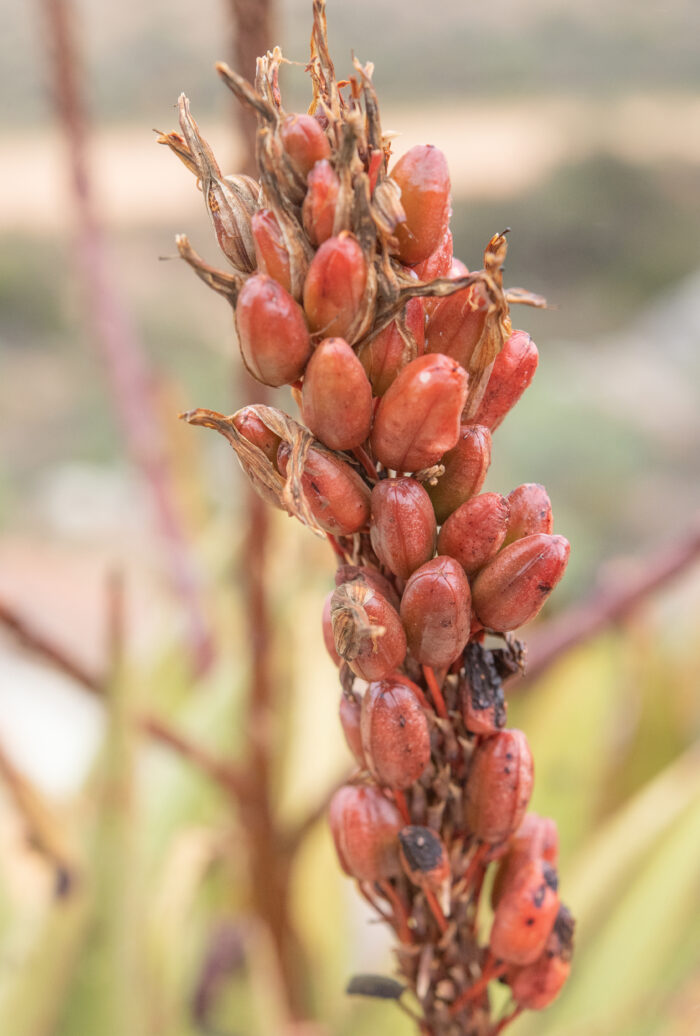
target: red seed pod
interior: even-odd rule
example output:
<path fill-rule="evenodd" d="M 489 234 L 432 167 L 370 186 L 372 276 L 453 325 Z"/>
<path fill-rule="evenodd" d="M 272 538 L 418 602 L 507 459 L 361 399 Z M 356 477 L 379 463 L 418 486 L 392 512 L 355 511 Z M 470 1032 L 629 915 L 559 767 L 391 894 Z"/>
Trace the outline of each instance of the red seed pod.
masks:
<path fill-rule="evenodd" d="M 368 524 L 370 512 L 370 490 L 356 471 L 336 455 L 321 447 L 311 447 L 307 454 L 301 481 L 304 494 L 310 510 L 322 528 L 326 531 L 336 535 L 349 535 L 360 530 Z M 289 444 L 282 442 L 278 452 L 278 466 L 282 475 L 286 476 L 290 450 Z"/>
<path fill-rule="evenodd" d="M 367 768 L 362 742 L 361 727 L 361 718 L 362 700 L 355 695 L 349 696 L 342 693 L 339 708 L 339 715 L 342 729 L 348 746 L 359 766 L 363 769 Z"/>
<path fill-rule="evenodd" d="M 339 178 L 328 161 L 324 159 L 315 163 L 308 175 L 307 182 L 308 189 L 302 205 L 302 220 L 304 228 L 312 244 L 317 247 L 332 236 L 340 185 Z"/>
<path fill-rule="evenodd" d="M 397 611 L 399 607 L 399 597 L 393 585 L 375 568 L 371 566 L 342 565 L 336 570 L 335 579 L 336 586 L 346 583 L 357 581 L 372 588 L 385 598 Z"/>
<path fill-rule="evenodd" d="M 430 733 L 426 716 L 413 691 L 404 683 L 396 679 L 386 679 L 370 684 L 363 698 L 361 716 L 362 745 L 369 769 L 378 782 L 391 788 L 401 790 L 408 788 L 421 777 L 430 761 Z"/>
<path fill-rule="evenodd" d="M 371 502 L 370 535 L 372 546 L 380 561 L 395 575 L 405 580 L 421 565 L 432 558 L 435 551 L 437 529 L 432 504 L 424 487 L 414 479 L 407 478 L 381 480 L 372 490 Z"/>
<path fill-rule="evenodd" d="M 532 620 L 537 614 L 565 572 L 570 550 L 569 542 L 563 537 L 539 533 L 519 539 L 505 548 L 479 572 L 472 586 L 474 610 L 483 627 L 499 632 L 511 631 Z"/>
<path fill-rule="evenodd" d="M 287 292 L 291 292 L 291 282 L 290 259 L 279 224 L 273 212 L 268 209 L 262 209 L 253 214 L 251 221 L 251 228 L 255 244 L 255 252 L 259 271 L 271 277 L 279 283 Z"/>
<path fill-rule="evenodd" d="M 414 267 L 415 272 L 421 281 L 428 282 L 437 278 L 450 276 L 453 262 L 453 236 L 448 226 L 435 250 L 423 261 Z M 439 301 L 439 298 L 425 298 L 424 302 L 426 314 L 430 315 Z"/>
<path fill-rule="evenodd" d="M 470 594 L 469 585 L 460 565 L 450 557 L 437 557 L 418 568 L 407 581 L 401 601 L 400 613 L 409 647 L 416 660 L 425 665 L 438 668 L 449 665 L 463 649 L 469 637 L 470 625 Z"/>
<path fill-rule="evenodd" d="M 385 598 L 371 588 L 356 581 L 342 585 L 334 591 L 331 604 L 331 616 L 336 650 L 358 677 L 369 681 L 380 680 L 388 676 L 403 662 L 406 652 L 406 640 L 399 616 Z"/>
<path fill-rule="evenodd" d="M 404 368 L 382 398 L 377 409 L 371 439 L 372 448 L 377 459 L 388 468 L 401 472 L 422 470 L 439 462 L 444 453 L 456 446 L 460 429 L 459 419 L 466 399 L 468 375 L 455 361 L 438 353 L 416 358 Z"/>
<path fill-rule="evenodd" d="M 507 729 L 500 732 L 479 744 L 473 753 L 466 787 L 465 806 L 465 819 L 474 836 L 481 841 L 493 844 L 504 842 L 519 826 L 525 813 L 531 795 L 533 783 L 533 761 L 525 735 L 517 729 Z"/>
<path fill-rule="evenodd" d="M 399 832 L 400 858 L 404 871 L 412 883 L 423 889 L 428 889 L 437 895 L 445 913 L 449 914 L 449 898 L 451 879 L 451 871 L 449 857 L 446 847 L 436 832 L 427 827 L 416 825 L 408 825 Z"/>
<path fill-rule="evenodd" d="M 507 414 L 518 401 L 533 379 L 538 363 L 538 352 L 535 344 L 527 333 L 522 331 L 514 331 L 505 343 L 494 363 L 487 386 L 477 412 L 473 419 L 475 423 L 486 425 L 492 432 L 498 427 Z"/>
<path fill-rule="evenodd" d="M 275 387 L 293 383 L 302 375 L 311 351 L 311 342 L 302 309 L 278 282 L 265 274 L 256 274 L 246 281 L 239 294 L 235 315 L 240 347 L 245 365 L 253 377 L 265 384 Z"/>
<path fill-rule="evenodd" d="M 491 895 L 492 906 L 495 908 L 505 893 L 517 880 L 521 869 L 531 861 L 540 859 L 556 867 L 558 856 L 558 834 L 555 822 L 549 818 L 542 817 L 534 813 L 527 813 L 518 829 L 510 841 L 508 851 L 499 862 L 495 877 Z"/>
<path fill-rule="evenodd" d="M 475 284 L 439 300 L 428 321 L 426 329 L 426 352 L 438 352 L 452 357 L 467 369 L 473 353 L 481 337 L 485 324 L 489 303 L 482 285 Z"/>
<path fill-rule="evenodd" d="M 544 953 L 537 961 L 524 967 L 511 969 L 507 972 L 506 979 L 511 991 L 513 998 L 519 1007 L 529 1010 L 543 1010 L 555 1000 L 563 987 L 570 973 L 570 961 Z"/>
<path fill-rule="evenodd" d="M 351 330 L 361 308 L 367 284 L 367 265 L 361 248 L 356 239 L 348 232 L 343 232 L 338 236 L 329 238 L 319 247 L 312 260 L 308 270 L 303 289 L 303 304 L 311 329 L 328 337 L 334 336 L 349 339 Z"/>
<path fill-rule="evenodd" d="M 350 346 L 341 338 L 329 338 L 321 342 L 312 355 L 305 372 L 301 396 L 301 408 L 304 421 L 313 434 L 327 446 L 335 450 L 349 450 L 362 444 L 369 436 L 373 417 L 372 390 L 362 365 Z"/>
<path fill-rule="evenodd" d="M 537 533 L 552 534 L 553 520 L 551 502 L 543 485 L 531 483 L 519 486 L 509 494 L 510 515 L 505 543 L 506 545 L 518 539 Z"/>
<path fill-rule="evenodd" d="M 373 338 L 359 349 L 358 356 L 372 385 L 375 396 L 382 396 L 409 361 L 411 340 L 407 341 L 399 320 L 393 321 Z M 419 356 L 424 352 L 425 325 L 424 299 L 414 298 L 407 303 L 405 310 L 405 326 L 413 337 Z"/>
<path fill-rule="evenodd" d="M 280 135 L 285 150 L 293 166 L 304 180 L 316 162 L 330 157 L 331 150 L 329 141 L 318 121 L 312 116 L 305 114 L 290 114 L 284 118 L 280 126 Z"/>
<path fill-rule="evenodd" d="M 487 493 L 473 498 L 459 506 L 448 518 L 442 526 L 438 540 L 438 552 L 452 557 L 460 563 L 469 577 L 497 554 L 505 539 L 509 514 L 509 506 L 506 498 L 497 493 Z"/>
<path fill-rule="evenodd" d="M 278 449 L 282 439 L 269 429 L 256 413 L 252 407 L 246 406 L 239 410 L 233 417 L 233 422 L 239 433 L 254 445 L 261 449 L 271 463 L 276 467 Z"/>
<path fill-rule="evenodd" d="M 329 819 L 331 831 L 342 868 L 349 875 L 360 881 L 376 882 L 397 876 L 401 869 L 398 852 L 398 833 L 404 825 L 396 806 L 374 785 L 364 786 L 345 785 L 334 794 L 329 807 Z"/>
<path fill-rule="evenodd" d="M 325 598 L 322 614 L 322 630 L 324 643 L 329 655 L 334 663 L 339 666 L 342 661 L 336 650 L 334 641 L 331 617 L 331 601 L 333 592 L 331 590 Z"/>
<path fill-rule="evenodd" d="M 544 951 L 558 914 L 560 905 L 556 870 L 542 859 L 528 861 L 521 867 L 517 877 L 504 893 L 496 909 L 489 942 L 494 957 L 512 964 L 525 965 L 534 963 Z"/>
<path fill-rule="evenodd" d="M 493 653 L 477 642 L 472 640 L 466 647 L 464 653 L 464 673 L 459 682 L 460 704 L 465 725 L 469 731 L 476 734 L 489 736 L 503 729 L 506 721 L 506 706 L 502 681 L 493 659 Z"/>
<path fill-rule="evenodd" d="M 412 266 L 425 260 L 438 247 L 448 225 L 450 209 L 450 180 L 445 156 L 439 148 L 429 145 L 417 145 L 404 154 L 393 167 L 391 177 L 398 185 L 401 191 L 401 203 L 406 215 L 406 221 L 397 225 L 396 234 L 399 244 L 398 257 L 402 263 Z"/>
<path fill-rule="evenodd" d="M 434 486 L 427 485 L 428 493 L 433 503 L 438 523 L 442 523 L 464 502 L 479 493 L 484 483 L 491 460 L 491 434 L 485 427 L 478 425 L 461 425 L 457 445 L 444 455 L 441 462 L 446 470 Z"/>

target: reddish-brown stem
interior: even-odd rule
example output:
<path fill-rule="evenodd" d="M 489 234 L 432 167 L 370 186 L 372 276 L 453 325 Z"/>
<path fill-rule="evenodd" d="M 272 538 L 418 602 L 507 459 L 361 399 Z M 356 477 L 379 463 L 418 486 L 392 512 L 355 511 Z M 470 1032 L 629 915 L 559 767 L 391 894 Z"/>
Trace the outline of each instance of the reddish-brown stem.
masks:
<path fill-rule="evenodd" d="M 423 892 L 430 909 L 442 934 L 447 930 L 448 923 L 435 895 L 435 894 L 430 888 L 423 888 Z"/>
<path fill-rule="evenodd" d="M 395 788 L 392 792 L 395 802 L 401 814 L 404 821 L 407 825 L 411 823 L 411 815 L 409 810 L 404 792 Z"/>
<path fill-rule="evenodd" d="M 391 904 L 394 914 L 395 927 L 400 941 L 406 944 L 413 944 L 413 936 L 408 923 L 408 913 L 405 905 L 398 893 L 388 881 L 381 881 L 376 884 Z"/>
<path fill-rule="evenodd" d="M 515 1007 L 510 1013 L 500 1020 L 492 1030 L 490 1036 L 497 1036 L 505 1030 L 505 1028 L 518 1018 L 523 1011 L 523 1007 Z"/>
<path fill-rule="evenodd" d="M 488 844 L 479 844 L 475 849 L 459 884 L 467 890 L 472 882 L 477 871 L 489 849 Z"/>
<path fill-rule="evenodd" d="M 448 719 L 448 713 L 442 693 L 433 669 L 423 664 L 422 668 L 426 682 L 435 706 L 435 710 L 440 717 L 444 719 Z"/>
<path fill-rule="evenodd" d="M 343 565 L 348 562 L 348 558 L 345 552 L 339 543 L 336 537 L 329 533 L 326 533 L 327 538 L 337 558 Z"/>
<path fill-rule="evenodd" d="M 505 973 L 508 967 L 505 963 L 493 960 L 489 953 L 481 977 L 458 997 L 449 1008 L 449 1013 L 451 1017 L 455 1016 L 475 999 L 484 993 L 490 981 L 498 978 Z"/>
<path fill-rule="evenodd" d="M 153 715 L 142 715 L 138 720 L 138 724 L 142 731 L 150 736 L 152 740 L 174 751 L 182 758 L 187 760 L 218 784 L 237 801 L 241 801 L 248 793 L 248 782 L 243 774 L 232 764 L 213 755 L 207 749 L 175 730 L 168 724 Z"/>
<path fill-rule="evenodd" d="M 365 900 L 380 917 L 388 924 L 392 924 L 392 917 L 383 911 L 372 895 L 371 895 L 364 882 L 358 882 L 358 889 Z"/>
<path fill-rule="evenodd" d="M 355 447 L 352 452 L 355 457 L 363 467 L 369 478 L 373 482 L 377 482 L 377 470 L 375 465 L 363 447 Z"/>

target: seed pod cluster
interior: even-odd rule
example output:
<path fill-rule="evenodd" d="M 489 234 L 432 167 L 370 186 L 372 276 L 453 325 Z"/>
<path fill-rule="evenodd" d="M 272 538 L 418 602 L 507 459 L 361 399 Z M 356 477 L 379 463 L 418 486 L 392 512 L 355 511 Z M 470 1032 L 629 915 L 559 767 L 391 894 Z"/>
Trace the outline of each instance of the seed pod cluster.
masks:
<path fill-rule="evenodd" d="M 210 268 L 181 240 L 179 249 L 201 278 L 233 305 L 240 352 L 253 378 L 273 387 L 291 386 L 303 424 L 272 408 L 248 406 L 229 419 L 200 419 L 228 435 L 248 476 L 263 483 L 264 495 L 330 538 L 337 561 L 336 586 L 323 605 L 322 636 L 342 683 L 338 715 L 356 769 L 330 805 L 330 826 L 340 862 L 412 951 L 399 955 L 399 967 L 421 1003 L 427 1031 L 445 1032 L 445 1017 L 454 1017 L 454 1031 L 471 1031 L 471 1012 L 489 1010 L 486 998 L 468 992 L 486 948 L 476 945 L 476 909 L 487 866 L 496 868 L 489 950 L 519 1007 L 539 1009 L 556 996 L 570 968 L 572 921 L 558 898 L 555 823 L 526 812 L 532 790 L 533 762 L 524 732 L 506 728 L 505 684 L 522 665 L 523 649 L 512 633 L 535 617 L 564 573 L 570 546 L 553 528 L 551 503 L 543 486 L 527 482 L 508 494 L 484 488 L 491 460 L 492 436 L 531 382 L 537 366 L 538 352 L 528 333 L 513 329 L 502 278 L 507 238 L 499 233 L 485 246 L 482 268 L 469 270 L 453 253 L 449 174 L 444 153 L 430 145 L 417 145 L 393 162 L 368 67 L 356 63 L 352 79 L 338 81 L 328 55 L 323 0 L 315 0 L 311 63 L 314 97 L 308 114 L 290 114 L 282 108 L 277 75 L 282 57 L 277 49 L 260 59 L 254 87 L 224 65 L 218 69 L 228 87 L 258 115 L 258 181 L 222 176 L 184 101 L 180 105 L 183 133 L 160 137 L 200 179 L 212 221 L 232 272 Z"/>

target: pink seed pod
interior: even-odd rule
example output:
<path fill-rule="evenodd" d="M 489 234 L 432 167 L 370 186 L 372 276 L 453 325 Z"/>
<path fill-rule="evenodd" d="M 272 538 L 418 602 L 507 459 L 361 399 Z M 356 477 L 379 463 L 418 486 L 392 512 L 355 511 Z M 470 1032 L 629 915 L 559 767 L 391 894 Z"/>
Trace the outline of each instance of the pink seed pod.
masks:
<path fill-rule="evenodd" d="M 338 653 L 348 664 L 354 674 L 367 681 L 380 680 L 388 676 L 403 663 L 406 652 L 406 639 L 399 615 L 386 599 L 369 587 L 357 582 L 343 584 L 334 591 L 331 603 L 331 615 L 335 646 Z"/>
<path fill-rule="evenodd" d="M 349 450 L 362 444 L 369 436 L 373 417 L 372 390 L 362 365 L 350 346 L 341 338 L 330 338 L 322 341 L 313 353 L 306 368 L 301 395 L 301 408 L 304 421 L 313 434 L 327 446 L 335 450 Z"/>
<path fill-rule="evenodd" d="M 405 264 L 412 266 L 426 259 L 438 246 L 447 228 L 450 210 L 450 180 L 445 156 L 439 148 L 429 145 L 417 145 L 404 154 L 393 167 L 391 177 L 398 185 L 401 191 L 401 203 L 406 215 L 406 221 L 399 224 L 396 229 L 396 236 L 399 242 L 398 257 Z"/>
<path fill-rule="evenodd" d="M 367 264 L 360 246 L 350 232 L 343 231 L 339 236 L 327 239 L 316 252 L 309 267 L 303 288 L 303 305 L 312 331 L 327 337 L 348 338 L 362 304 L 367 284 Z"/>
<path fill-rule="evenodd" d="M 341 659 L 336 650 L 333 634 L 331 615 L 331 602 L 333 590 L 326 595 L 322 612 L 322 629 L 324 644 L 333 662 L 338 666 L 341 664 Z"/>
<path fill-rule="evenodd" d="M 449 904 L 451 880 L 451 870 L 447 848 L 437 833 L 430 828 L 417 825 L 406 825 L 399 834 L 400 858 L 403 869 L 411 882 L 419 888 L 430 891 L 436 895 L 445 914 L 449 914 Z"/>
<path fill-rule="evenodd" d="M 392 583 L 375 568 L 371 566 L 342 565 L 336 570 L 335 579 L 336 586 L 346 583 L 357 581 L 372 588 L 381 595 L 398 611 L 399 605 L 399 597 Z"/>
<path fill-rule="evenodd" d="M 558 834 L 555 822 L 550 818 L 542 817 L 535 813 L 527 813 L 522 822 L 510 841 L 508 851 L 500 860 L 492 888 L 491 901 L 494 909 L 505 892 L 517 877 L 525 861 L 541 859 L 555 867 L 558 860 Z"/>
<path fill-rule="evenodd" d="M 421 565 L 432 558 L 435 551 L 437 528 L 431 501 L 426 491 L 420 483 L 411 478 L 383 479 L 372 489 L 371 502 L 370 535 L 372 546 L 380 561 L 395 575 L 405 580 Z"/>
<path fill-rule="evenodd" d="M 460 430 L 460 416 L 466 399 L 468 375 L 455 361 L 438 353 L 416 358 L 404 368 L 382 398 L 377 409 L 370 442 L 376 458 L 388 468 L 401 472 L 423 470 L 439 462 L 444 453 L 456 446 Z"/>
<path fill-rule="evenodd" d="M 464 571 L 458 563 L 449 557 L 437 557 L 418 568 L 407 581 L 401 601 L 400 613 L 410 650 L 415 659 L 425 665 L 437 668 L 449 665 L 463 649 L 469 637 L 470 627 L 470 590 Z"/>
<path fill-rule="evenodd" d="M 302 205 L 302 220 L 304 228 L 312 244 L 317 247 L 332 236 L 340 185 L 339 179 L 328 160 L 324 159 L 315 163 L 307 178 L 307 192 Z"/>
<path fill-rule="evenodd" d="M 363 698 L 361 714 L 362 745 L 369 769 L 378 782 L 393 789 L 404 790 L 420 779 L 430 761 L 430 734 L 426 716 L 413 691 L 407 685 L 396 679 L 384 679 L 379 682 L 371 683 Z"/>
<path fill-rule="evenodd" d="M 438 301 L 428 321 L 426 329 L 426 352 L 438 352 L 450 356 L 467 369 L 474 351 L 483 333 L 489 305 L 487 297 L 481 285 L 474 284 Z"/>
<path fill-rule="evenodd" d="M 525 735 L 519 730 L 510 729 L 502 731 L 480 743 L 473 753 L 466 787 L 465 806 L 465 819 L 470 830 L 480 841 L 492 844 L 504 842 L 520 825 L 531 796 L 534 776 L 532 756 Z"/>
<path fill-rule="evenodd" d="M 284 118 L 280 126 L 280 136 L 285 150 L 293 166 L 304 180 L 316 162 L 330 157 L 330 143 L 318 121 L 312 116 L 305 114 L 290 114 Z"/>
<path fill-rule="evenodd" d="M 538 533 L 552 534 L 553 520 L 551 502 L 543 485 L 532 483 L 520 485 L 509 494 L 508 501 L 510 508 L 510 514 L 505 542 L 506 545 L 524 537 Z"/>
<path fill-rule="evenodd" d="M 409 349 L 410 343 L 406 341 L 399 320 L 394 320 L 368 342 L 359 349 L 358 356 L 372 385 L 375 396 L 382 396 L 409 361 L 410 355 Z M 424 299 L 414 298 L 407 303 L 405 310 L 405 325 L 415 341 L 418 356 L 424 352 L 425 327 Z"/>
<path fill-rule="evenodd" d="M 256 274 L 247 280 L 240 291 L 235 315 L 240 347 L 245 366 L 256 380 L 273 387 L 293 383 L 302 375 L 311 351 L 311 342 L 302 309 L 285 289 L 274 279 L 264 274 Z"/>
<path fill-rule="evenodd" d="M 538 533 L 518 540 L 503 549 L 477 575 L 472 587 L 474 610 L 483 627 L 499 632 L 511 631 L 532 620 L 537 614 L 565 572 L 570 550 L 569 542 L 564 537 Z"/>
<path fill-rule="evenodd" d="M 461 425 L 457 444 L 443 456 L 441 462 L 446 469 L 434 486 L 428 485 L 427 491 L 432 501 L 438 523 L 442 524 L 462 503 L 479 493 L 484 483 L 491 461 L 491 435 L 486 427 L 478 425 Z"/>
<path fill-rule="evenodd" d="M 558 883 L 555 869 L 542 860 L 524 861 L 517 877 L 505 891 L 496 908 L 489 943 L 492 954 L 498 959 L 522 966 L 534 963 L 544 951 L 559 912 L 560 900 L 557 891 Z"/>
<path fill-rule="evenodd" d="M 522 331 L 514 331 L 507 340 L 495 360 L 487 386 L 477 412 L 473 419 L 474 423 L 483 424 L 493 431 L 499 426 L 507 414 L 519 400 L 533 379 L 538 363 L 538 352 L 535 344 L 527 333 Z"/>
<path fill-rule="evenodd" d="M 336 535 L 349 535 L 360 530 L 368 524 L 370 512 L 370 490 L 354 469 L 333 453 L 320 447 L 310 447 L 306 457 L 301 481 L 304 494 L 310 510 L 322 528 L 326 531 Z M 286 477 L 290 450 L 289 444 L 283 442 L 278 451 L 278 467 L 282 475 Z"/>
<path fill-rule="evenodd" d="M 331 831 L 341 866 L 346 873 L 359 881 L 376 882 L 397 876 L 401 869 L 398 852 L 398 833 L 403 826 L 400 812 L 394 804 L 388 800 L 378 787 L 373 785 L 363 786 L 345 785 L 334 794 L 329 807 L 329 819 Z"/>
<path fill-rule="evenodd" d="M 361 715 L 362 701 L 355 695 L 349 696 L 343 693 L 340 700 L 339 711 L 340 722 L 347 744 L 361 770 L 366 769 L 367 765 L 362 745 L 361 726 Z"/>
<path fill-rule="evenodd" d="M 460 563 L 469 577 L 497 554 L 505 539 L 509 515 L 509 506 L 506 498 L 497 493 L 487 493 L 475 497 L 462 504 L 450 515 L 442 526 L 438 540 L 438 553 L 452 557 Z"/>
<path fill-rule="evenodd" d="M 460 705 L 464 722 L 468 731 L 477 735 L 490 736 L 502 730 L 506 721 L 506 706 L 502 680 L 493 661 L 493 653 L 475 641 L 471 641 L 466 647 L 464 653 L 464 673 L 459 682 Z"/>
<path fill-rule="evenodd" d="M 233 422 L 239 433 L 254 445 L 261 449 L 271 463 L 276 467 L 278 449 L 282 439 L 269 429 L 250 405 L 239 410 L 233 417 Z"/>
<path fill-rule="evenodd" d="M 453 239 L 451 231 L 448 227 L 434 252 L 423 261 L 412 268 L 423 283 L 438 278 L 451 276 L 453 260 Z M 425 312 L 429 318 L 440 300 L 438 297 L 425 297 L 423 301 Z"/>
<path fill-rule="evenodd" d="M 266 274 L 278 282 L 287 292 L 292 293 L 290 259 L 279 224 L 273 212 L 268 209 L 261 209 L 254 213 L 251 219 L 251 228 L 255 244 L 255 252 L 259 272 Z"/>

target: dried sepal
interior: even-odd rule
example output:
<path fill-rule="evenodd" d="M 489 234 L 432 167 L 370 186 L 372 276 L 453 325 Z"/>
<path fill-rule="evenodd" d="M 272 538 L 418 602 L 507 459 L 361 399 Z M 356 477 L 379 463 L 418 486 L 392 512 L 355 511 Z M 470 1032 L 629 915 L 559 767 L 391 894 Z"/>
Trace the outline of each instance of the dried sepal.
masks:
<path fill-rule="evenodd" d="M 226 271 L 222 271 L 203 260 L 191 245 L 187 236 L 180 234 L 175 239 L 180 257 L 192 268 L 199 278 L 213 290 L 225 297 L 231 306 L 235 309 L 240 291 L 245 281 L 244 277 Z"/>

